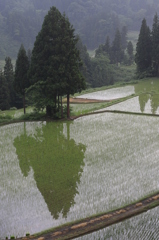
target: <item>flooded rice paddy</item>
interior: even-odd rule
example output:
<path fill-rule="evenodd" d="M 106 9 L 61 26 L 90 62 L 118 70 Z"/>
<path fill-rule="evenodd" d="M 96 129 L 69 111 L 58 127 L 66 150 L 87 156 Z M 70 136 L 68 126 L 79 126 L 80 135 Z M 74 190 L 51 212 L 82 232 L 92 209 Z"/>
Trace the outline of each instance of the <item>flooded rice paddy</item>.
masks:
<path fill-rule="evenodd" d="M 50 123 L 42 122 L 13 124 L 0 127 L 0 239 L 4 239 L 13 235 L 18 237 L 23 236 L 28 232 L 31 234 L 45 230 L 59 225 L 95 214 L 112 210 L 133 202 L 159 190 L 159 180 L 158 176 L 159 168 L 159 151 L 158 147 L 159 137 L 159 126 L 157 117 L 151 117 L 123 114 L 103 113 L 101 114 L 93 115 L 80 118 L 72 122 L 54 122 Z M 79 239 L 134 239 L 134 235 L 139 239 L 157 239 L 158 233 L 158 220 L 159 208 L 156 208 L 143 214 L 82 238 Z M 143 92 L 138 96 L 121 103 L 112 106 L 106 109 L 137 112 L 158 113 L 157 85 L 155 86 L 156 92 L 151 89 L 148 94 L 148 89 L 144 90 L 141 86 L 133 86 L 135 93 Z M 147 83 L 151 86 L 157 84 Z M 132 94 L 131 90 L 126 92 Z M 111 95 L 111 98 L 116 95 Z"/>
<path fill-rule="evenodd" d="M 157 207 L 145 213 L 139 215 L 120 223 L 111 226 L 101 230 L 80 238 L 76 238 L 76 240 L 104 240 L 153 240 L 158 239 L 159 233 L 158 223 L 159 207 Z"/>
<path fill-rule="evenodd" d="M 159 187 L 158 175 L 159 169 L 158 159 L 159 155 L 158 145 L 159 135 L 158 118 L 152 117 L 139 116 L 105 113 L 81 118 L 71 123 L 22 123 L 5 126 L 0 128 L 1 133 L 0 138 L 0 181 L 1 185 L 0 190 L 0 239 L 13 235 L 18 236 L 24 236 L 28 231 L 32 234 L 61 224 L 89 216 L 96 213 L 105 212 L 132 202 L 150 193 L 157 191 Z"/>
<path fill-rule="evenodd" d="M 76 98 L 85 98 L 89 99 L 106 100 L 122 98 L 126 97 L 135 93 L 134 86 L 126 86 L 124 87 L 114 88 L 106 90 L 94 92 L 93 93 L 89 93 L 82 95 Z"/>
<path fill-rule="evenodd" d="M 104 109 L 107 110 L 116 110 L 128 112 L 146 113 L 153 114 L 159 114 L 159 94 L 155 94 L 153 100 L 149 94 L 142 94 L 142 95 L 129 99 L 123 102 L 119 103 L 107 108 Z"/>

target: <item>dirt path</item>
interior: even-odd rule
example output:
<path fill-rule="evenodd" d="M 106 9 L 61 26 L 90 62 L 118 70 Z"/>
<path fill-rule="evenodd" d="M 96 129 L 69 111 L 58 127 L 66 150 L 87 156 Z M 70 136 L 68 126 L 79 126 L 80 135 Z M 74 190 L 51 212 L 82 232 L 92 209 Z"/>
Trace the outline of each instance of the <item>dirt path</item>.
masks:
<path fill-rule="evenodd" d="M 114 99 L 110 100 L 100 100 L 94 99 L 80 98 L 70 98 L 70 103 L 74 103 L 78 104 L 79 102 L 79 104 L 86 103 L 97 103 L 106 102 L 110 102 Z M 63 99 L 63 103 L 66 103 L 67 101 L 67 99 Z"/>
<path fill-rule="evenodd" d="M 144 199 L 143 200 L 127 206 L 123 208 L 107 213 L 96 216 L 90 217 L 77 222 L 64 225 L 52 230 L 49 231 L 51 232 L 40 234 L 35 236 L 31 236 L 28 238 L 19 238 L 25 240 L 31 239 L 38 240 L 62 240 L 73 239 L 83 235 L 89 234 L 90 233 L 101 229 L 122 221 L 147 211 L 157 206 L 159 206 L 159 193 L 157 194 L 152 196 Z"/>

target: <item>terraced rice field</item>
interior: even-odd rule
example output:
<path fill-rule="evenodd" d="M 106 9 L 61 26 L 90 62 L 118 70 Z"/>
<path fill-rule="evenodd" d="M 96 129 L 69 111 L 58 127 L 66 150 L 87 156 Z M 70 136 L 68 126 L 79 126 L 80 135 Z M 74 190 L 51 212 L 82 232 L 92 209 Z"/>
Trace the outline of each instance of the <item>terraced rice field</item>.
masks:
<path fill-rule="evenodd" d="M 126 114 L 102 113 L 99 114 L 82 117 L 72 122 L 58 122 L 48 123 L 44 122 L 12 124 L 0 127 L 0 230 L 0 239 L 5 239 L 6 236 L 23 236 L 28 232 L 32 234 L 38 232 L 72 221 L 93 215 L 98 213 L 105 212 L 115 209 L 133 202 L 149 194 L 154 193 L 159 190 L 159 181 L 158 177 L 159 167 L 159 151 L 158 147 L 159 137 L 159 132 L 158 117 Z M 79 239 L 156 239 L 158 235 L 158 219 L 159 207 L 146 213 L 121 223 L 84 237 Z M 136 97 L 111 107 L 116 110 L 119 105 L 119 110 L 124 109 L 128 106 L 134 111 L 141 110 L 139 105 L 133 110 L 134 101 L 138 102 L 138 97 Z M 146 109 L 152 109 L 150 104 Z"/>

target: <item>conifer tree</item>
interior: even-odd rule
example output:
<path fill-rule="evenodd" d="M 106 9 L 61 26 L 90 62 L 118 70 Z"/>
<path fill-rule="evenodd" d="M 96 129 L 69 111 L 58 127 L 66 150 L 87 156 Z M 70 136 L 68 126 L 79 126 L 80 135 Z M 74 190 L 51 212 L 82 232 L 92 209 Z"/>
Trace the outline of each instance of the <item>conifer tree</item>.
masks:
<path fill-rule="evenodd" d="M 111 62 L 116 64 L 121 63 L 122 59 L 123 59 L 124 53 L 122 49 L 121 39 L 121 35 L 119 29 L 117 29 L 115 36 L 115 37 L 112 44 L 110 58 L 111 58 Z"/>
<path fill-rule="evenodd" d="M 15 93 L 13 85 L 14 77 L 13 66 L 11 60 L 11 58 L 10 57 L 6 57 L 5 59 L 4 74 L 6 80 L 8 85 L 9 91 L 10 103 L 10 107 L 11 107 L 15 106 Z"/>
<path fill-rule="evenodd" d="M 153 71 L 155 76 L 159 76 L 159 19 L 157 13 L 156 13 L 153 20 L 152 33 L 152 63 Z"/>
<path fill-rule="evenodd" d="M 110 40 L 109 36 L 107 36 L 106 41 L 104 46 L 104 50 L 109 56 L 110 52 Z"/>
<path fill-rule="evenodd" d="M 26 90 L 29 86 L 28 72 L 29 68 L 29 63 L 28 58 L 26 54 L 26 51 L 23 45 L 22 44 L 19 50 L 16 62 L 15 70 L 14 83 L 14 87 L 16 92 L 22 97 L 23 97 L 23 102 L 24 114 L 26 113 L 25 106 L 25 100 Z"/>
<path fill-rule="evenodd" d="M 146 73 L 146 74 L 150 72 L 151 68 L 151 62 L 152 64 L 151 57 L 151 53 L 152 49 L 151 42 L 150 30 L 148 26 L 147 27 L 146 19 L 143 19 L 141 27 L 137 44 L 136 50 L 135 61 L 137 65 L 137 73 L 141 76 Z"/>
<path fill-rule="evenodd" d="M 122 49 L 125 50 L 127 46 L 127 33 L 128 31 L 126 26 L 123 26 L 122 30 L 121 31 L 121 41 Z"/>
<path fill-rule="evenodd" d="M 10 101 L 9 94 L 9 90 L 7 82 L 3 73 L 2 72 L 1 70 L 0 75 L 0 110 L 8 110 L 10 108 L 9 101 Z"/>
<path fill-rule="evenodd" d="M 47 113 L 50 117 L 56 113 L 57 106 L 57 98 L 59 101 L 59 96 L 67 95 L 67 116 L 69 119 L 69 96 L 74 93 L 80 91 L 85 88 L 85 82 L 83 77 L 80 71 L 81 61 L 76 45 L 78 40 L 74 34 L 74 30 L 66 16 L 62 14 L 53 6 L 45 17 L 41 30 L 38 35 L 36 39 L 32 53 L 30 72 L 30 76 L 32 80 L 32 85 L 30 89 L 34 91 L 34 96 L 37 96 L 34 99 L 36 107 L 41 108 L 47 107 L 46 108 Z"/>
<path fill-rule="evenodd" d="M 127 45 L 127 52 L 129 56 L 129 60 L 128 61 L 130 65 L 132 64 L 134 56 L 133 53 L 133 45 L 131 41 L 129 41 Z"/>

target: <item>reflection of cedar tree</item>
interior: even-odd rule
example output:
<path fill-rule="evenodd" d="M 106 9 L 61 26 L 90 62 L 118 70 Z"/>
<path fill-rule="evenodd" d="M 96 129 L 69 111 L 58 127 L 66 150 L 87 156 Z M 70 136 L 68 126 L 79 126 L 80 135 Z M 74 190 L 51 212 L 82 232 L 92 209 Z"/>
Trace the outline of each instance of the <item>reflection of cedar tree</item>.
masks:
<path fill-rule="evenodd" d="M 140 109 L 142 113 L 145 111 L 146 104 L 147 104 L 150 99 L 151 109 L 151 113 L 154 114 L 155 114 L 159 106 L 158 96 L 158 92 L 154 92 L 158 87 L 158 82 L 155 82 L 154 80 L 153 84 L 149 81 L 137 84 L 134 85 L 135 90 L 135 94 L 140 94 L 138 93 L 142 92 L 144 93 L 139 95 L 139 99 Z"/>
<path fill-rule="evenodd" d="M 35 181 L 36 179 L 37 186 L 44 198 L 52 215 L 57 219 L 61 211 L 65 218 L 70 208 L 74 202 L 74 198 L 77 192 L 77 185 L 80 181 L 80 175 L 81 175 L 85 150 L 85 146 L 82 144 L 77 145 L 73 139 L 69 139 L 69 127 L 70 123 L 67 123 L 67 130 L 68 134 L 67 138 L 62 134 L 63 130 L 63 123 L 47 123 L 46 126 L 43 126 L 42 132 L 37 130 L 37 134 L 36 139 L 30 136 L 28 137 L 25 133 L 19 137 L 15 138 L 14 144 L 19 160 L 20 167 L 24 176 L 27 176 L 31 166 L 33 168 Z"/>

